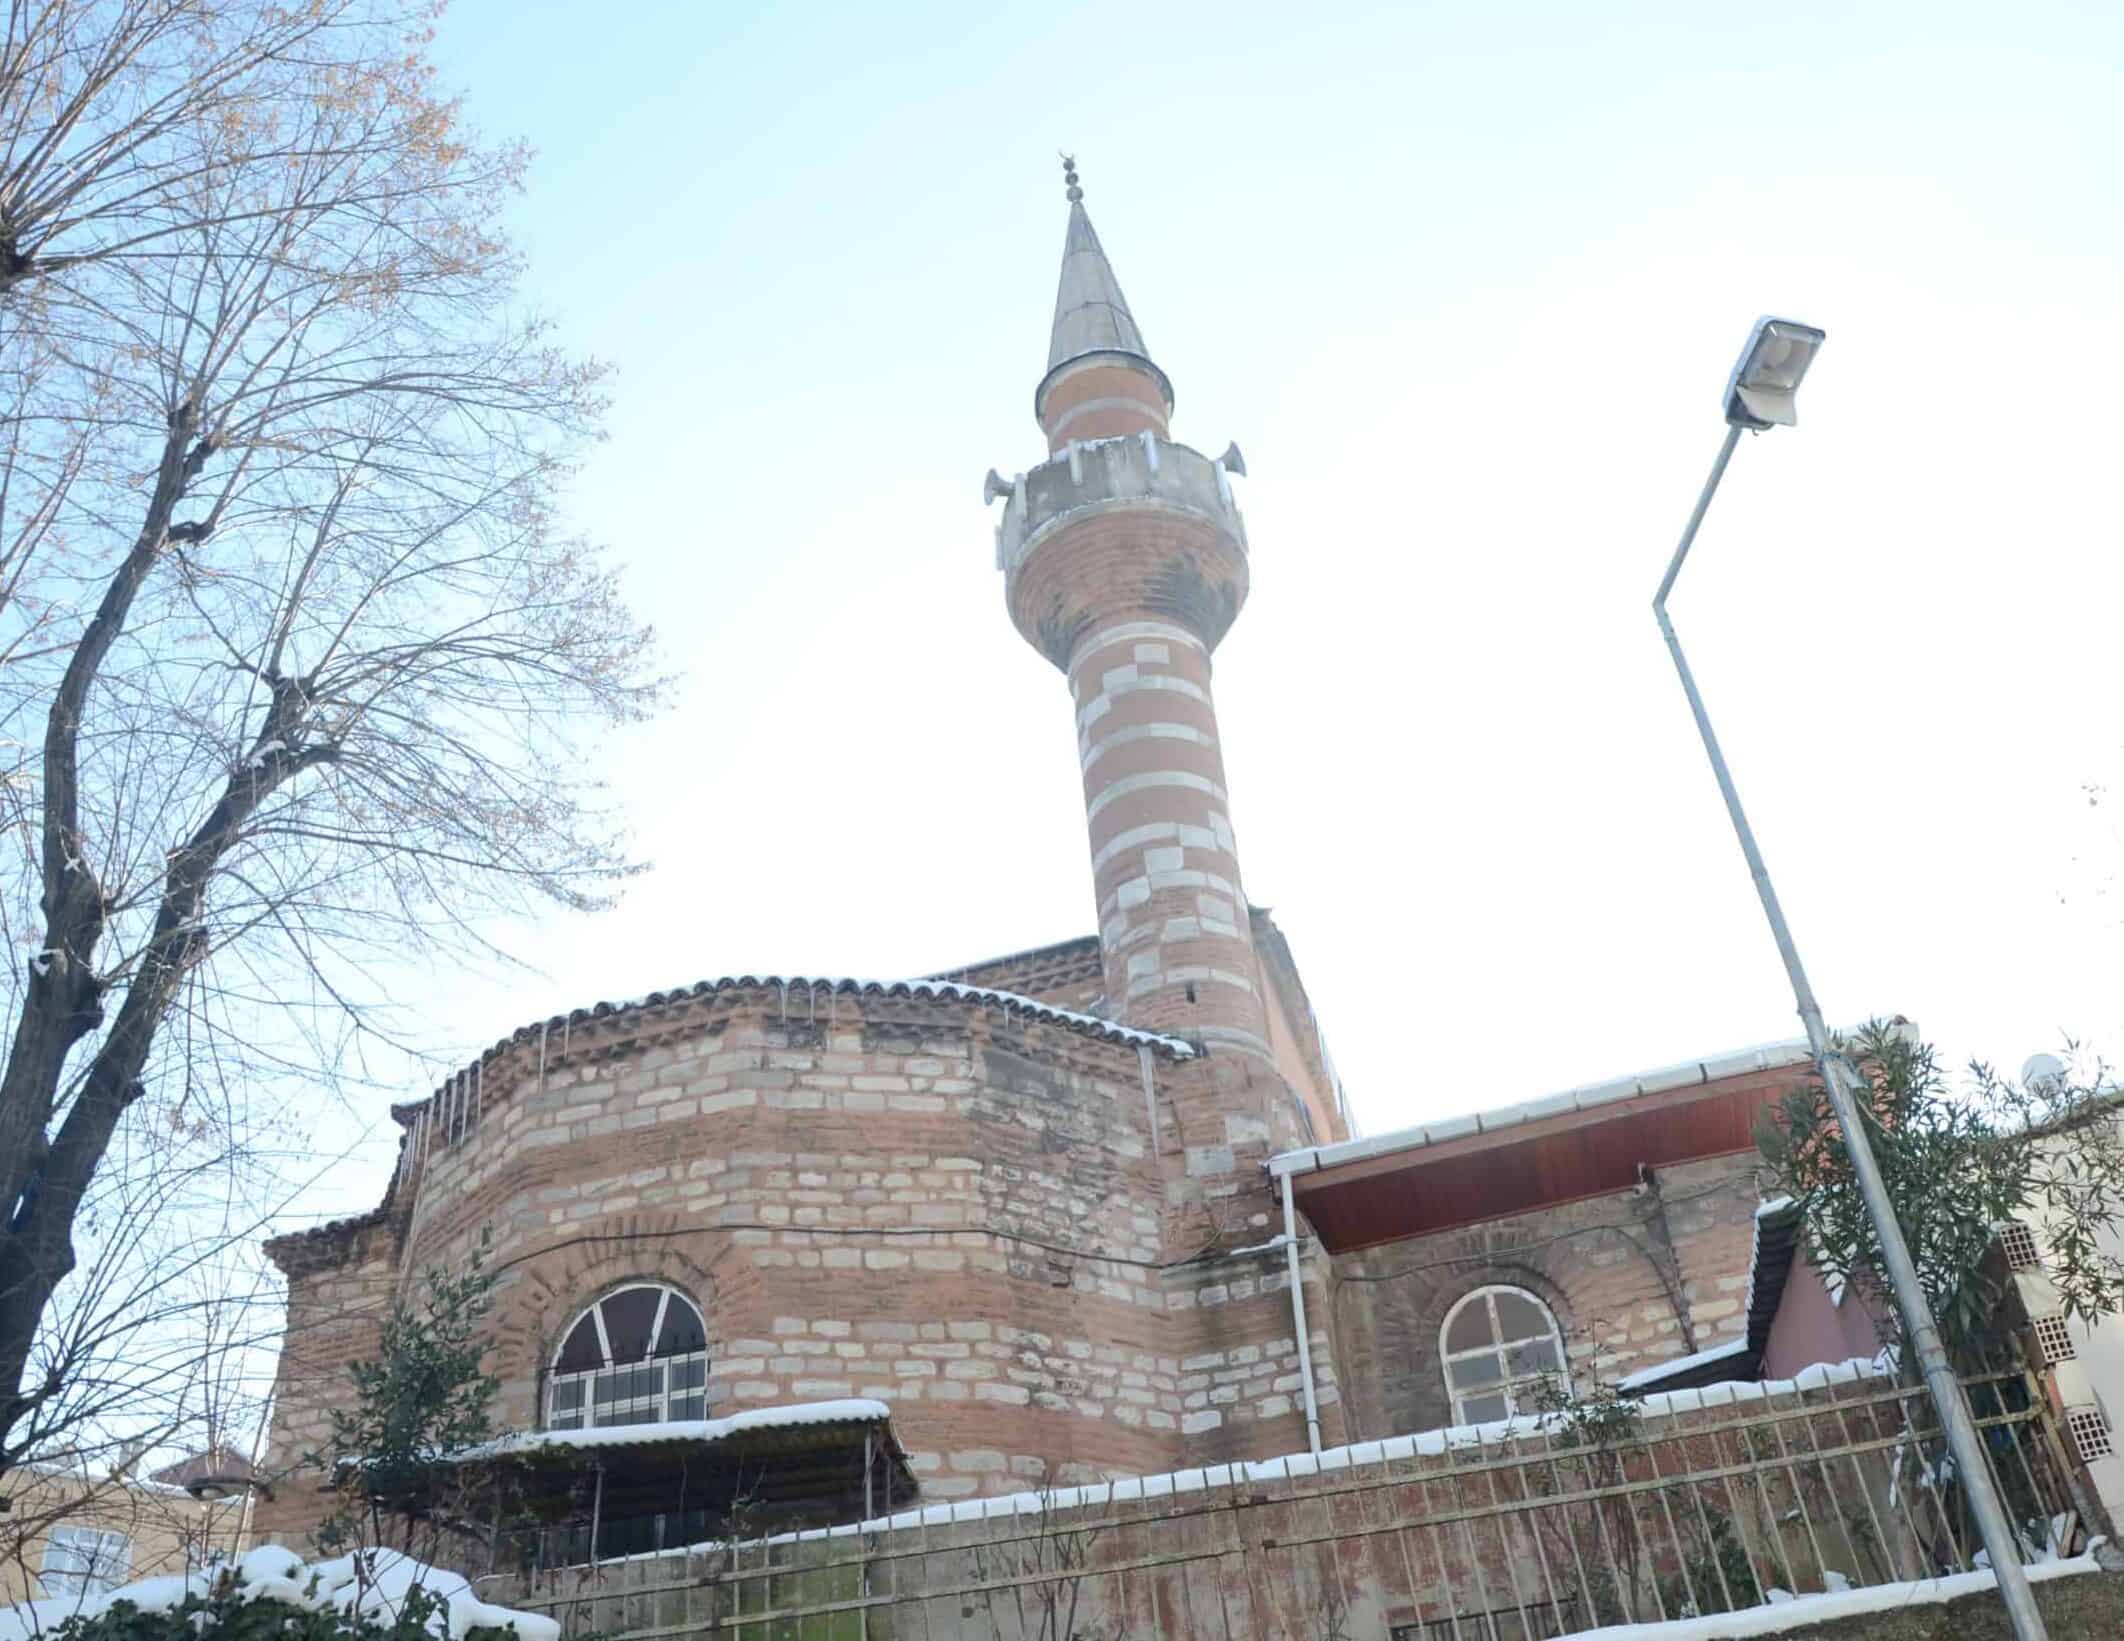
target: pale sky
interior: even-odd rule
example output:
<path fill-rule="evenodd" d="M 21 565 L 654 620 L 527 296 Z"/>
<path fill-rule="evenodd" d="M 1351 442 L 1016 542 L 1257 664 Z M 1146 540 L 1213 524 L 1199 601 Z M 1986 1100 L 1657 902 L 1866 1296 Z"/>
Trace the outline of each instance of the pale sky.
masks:
<path fill-rule="evenodd" d="M 654 870 L 613 914 L 519 933 L 540 978 L 409 980 L 438 1041 L 468 1049 L 551 1012 L 733 972 L 904 976 L 1090 932 L 1094 916 L 1067 689 L 1009 626 L 979 479 L 1042 459 L 1029 398 L 1042 369 L 1066 213 L 1056 149 L 1078 155 L 1089 209 L 1176 401 L 1175 436 L 1210 453 L 1242 445 L 1254 595 L 1217 657 L 1218 705 L 1245 887 L 1288 931 L 1361 1122 L 1372 1132 L 1798 1033 L 1788 990 L 1646 603 L 1722 434 L 1719 389 L 1754 317 L 1775 311 L 1830 332 L 1791 429 L 1744 442 L 1672 606 L 1831 1020 L 1906 1012 L 1948 1053 L 2018 1064 L 2066 1035 L 2120 1042 L 2119 823 L 2084 788 L 2124 780 L 2115 633 L 2123 586 L 2113 445 L 2124 328 L 2124 15 L 2115 5 L 1204 5 L 804 7 L 460 0 L 442 23 L 439 56 L 485 130 L 528 137 L 539 153 L 518 217 L 534 296 L 573 346 L 618 366 L 612 433 L 573 493 L 577 521 L 615 545 L 684 682 L 674 711 L 612 746 L 607 772 Z M 342 1176 L 335 1212 L 373 1202 L 387 1153 Z"/>

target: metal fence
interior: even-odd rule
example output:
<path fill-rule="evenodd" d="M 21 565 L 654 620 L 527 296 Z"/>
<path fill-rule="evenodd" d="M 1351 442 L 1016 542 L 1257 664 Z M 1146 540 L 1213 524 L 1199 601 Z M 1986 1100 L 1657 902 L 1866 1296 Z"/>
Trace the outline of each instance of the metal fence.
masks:
<path fill-rule="evenodd" d="M 679 1552 L 532 1574 L 512 1599 L 560 1619 L 568 1636 L 827 1641 L 976 1636 L 998 1641 L 1111 1641 L 1131 1637 L 1391 1637 L 1398 1641 L 1531 1641 L 1603 1626 L 1739 1610 L 1780 1597 L 1969 1570 L 1979 1543 L 1924 1389 L 1850 1371 L 1806 1387 L 1721 1386 L 1645 1408 L 1608 1397 L 1581 1403 L 1543 1421 L 1362 1444 L 1312 1464 L 1218 1467 L 1143 1484 L 1027 1494 L 819 1533 L 732 1539 Z M 2071 1549 L 2078 1486 L 2039 1388 L 2015 1367 L 1966 1379 L 1993 1472 L 2033 1560 Z"/>

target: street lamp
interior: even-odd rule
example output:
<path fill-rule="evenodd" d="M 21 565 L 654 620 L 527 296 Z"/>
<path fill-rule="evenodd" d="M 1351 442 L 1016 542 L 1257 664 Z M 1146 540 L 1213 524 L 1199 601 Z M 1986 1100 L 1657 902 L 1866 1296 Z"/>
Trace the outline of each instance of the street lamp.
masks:
<path fill-rule="evenodd" d="M 1654 612 L 1675 664 L 1728 812 L 1786 970 L 1815 1061 L 1843 1135 L 1865 1207 L 1879 1237 L 1894 1297 L 1970 1503 L 2017 1641 L 2043 1641 L 2047 1633 L 2023 1569 L 2012 1528 L 1994 1486 L 1978 1430 L 1944 1348 L 1863 1124 L 1854 1093 L 1856 1073 L 1832 1042 L 1665 604 L 1742 432 L 1795 424 L 1795 393 L 1825 335 L 1819 329 L 1769 317 L 1757 323 L 1728 382 L 1724 407 L 1729 429 L 1652 603 Z"/>

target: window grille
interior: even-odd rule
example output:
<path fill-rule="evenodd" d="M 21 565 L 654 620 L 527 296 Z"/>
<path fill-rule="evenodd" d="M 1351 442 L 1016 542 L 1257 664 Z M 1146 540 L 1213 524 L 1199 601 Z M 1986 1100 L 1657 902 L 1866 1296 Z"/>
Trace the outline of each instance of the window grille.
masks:
<path fill-rule="evenodd" d="M 106 1593 L 124 1583 L 130 1568 L 131 1543 L 124 1533 L 81 1526 L 57 1525 L 51 1528 L 45 1544 L 39 1578 L 47 1597 L 75 1597 Z"/>
<path fill-rule="evenodd" d="M 2063 1315 L 2035 1318 L 2032 1325 L 2045 1366 L 2074 1359 L 2077 1355 L 2076 1342 Z"/>
<path fill-rule="evenodd" d="M 2040 1250 L 2032 1230 L 2024 1223 L 2017 1221 L 2004 1221 L 1996 1228 L 1999 1243 L 2010 1269 L 2017 1272 L 2034 1271 L 2041 1268 L 2042 1261 Z"/>
<path fill-rule="evenodd" d="M 2079 1459 L 2084 1463 L 2112 1455 L 2115 1451 L 2108 1420 L 2100 1407 L 2089 1406 L 2066 1410 L 2066 1421 Z"/>
<path fill-rule="evenodd" d="M 568 1331 L 553 1364 L 547 1403 L 548 1428 L 571 1429 L 695 1420 L 705 1417 L 706 1341 L 702 1316 L 692 1302 L 670 1287 L 643 1284 L 619 1289 L 585 1311 Z"/>
<path fill-rule="evenodd" d="M 1540 1409 L 1539 1389 L 1545 1384 L 1556 1385 L 1567 1397 L 1570 1390 L 1561 1333 L 1553 1314 L 1536 1296 L 1516 1287 L 1495 1285 L 1481 1288 L 1463 1297 L 1447 1316 L 1440 1333 L 1440 1357 L 1456 1424 L 1478 1424 Z"/>

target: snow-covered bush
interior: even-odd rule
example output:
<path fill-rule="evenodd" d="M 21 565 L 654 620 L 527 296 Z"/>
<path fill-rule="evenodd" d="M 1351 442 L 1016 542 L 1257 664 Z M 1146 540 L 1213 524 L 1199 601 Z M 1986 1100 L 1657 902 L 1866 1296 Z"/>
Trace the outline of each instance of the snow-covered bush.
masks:
<path fill-rule="evenodd" d="M 269 1545 L 249 1551 L 239 1561 L 189 1575 L 147 1578 L 100 1595 L 38 1601 L 0 1609 L 0 1641 L 227 1641 L 558 1641 L 559 1626 L 549 1618 L 490 1605 L 478 1599 L 466 1578 L 391 1550 L 368 1550 L 309 1565 L 285 1548 Z"/>

